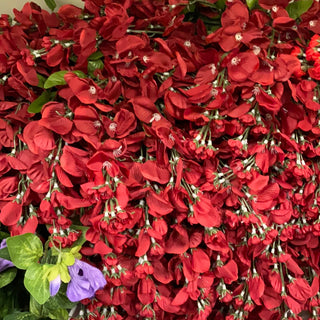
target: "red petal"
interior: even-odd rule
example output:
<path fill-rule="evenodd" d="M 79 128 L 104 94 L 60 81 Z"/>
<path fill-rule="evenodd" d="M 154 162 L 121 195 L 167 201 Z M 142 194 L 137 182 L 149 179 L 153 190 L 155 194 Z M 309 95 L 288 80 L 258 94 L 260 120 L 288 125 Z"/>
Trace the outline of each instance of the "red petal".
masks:
<path fill-rule="evenodd" d="M 16 202 L 9 202 L 1 209 L 0 218 L 0 222 L 7 226 L 11 226 L 16 224 L 19 220 L 21 216 L 22 212 L 22 206 Z"/>
<path fill-rule="evenodd" d="M 196 249 L 193 251 L 192 258 L 192 269 L 196 272 L 203 273 L 209 271 L 210 267 L 210 260 L 207 254 L 201 249 Z"/>
<path fill-rule="evenodd" d="M 141 230 L 141 231 L 138 238 L 138 246 L 136 251 L 135 256 L 139 257 L 144 255 L 145 254 L 146 254 L 150 247 L 150 243 L 151 243 L 149 235 L 144 231 L 146 230 Z"/>
<path fill-rule="evenodd" d="M 176 295 L 174 299 L 173 299 L 171 304 L 174 306 L 178 306 L 182 305 L 188 300 L 189 296 L 187 292 L 187 287 L 183 287 Z"/>
<path fill-rule="evenodd" d="M 137 291 L 137 295 L 139 300 L 143 305 L 147 305 L 153 302 L 155 297 L 156 292 L 156 288 L 154 283 L 152 279 L 148 278 L 144 279 L 141 279 L 139 283 Z"/>
<path fill-rule="evenodd" d="M 167 168 L 163 168 L 158 166 L 155 161 L 147 160 L 141 167 L 141 172 L 144 178 L 151 181 L 155 181 L 161 184 L 165 184 L 169 182 L 170 178 L 171 177 L 170 172 Z"/>
<path fill-rule="evenodd" d="M 180 254 L 185 252 L 189 247 L 189 239 L 187 231 L 181 226 L 180 225 L 176 225 L 173 229 L 173 230 L 170 234 L 168 241 L 166 243 L 165 248 L 165 252 L 167 253 L 176 254 Z"/>

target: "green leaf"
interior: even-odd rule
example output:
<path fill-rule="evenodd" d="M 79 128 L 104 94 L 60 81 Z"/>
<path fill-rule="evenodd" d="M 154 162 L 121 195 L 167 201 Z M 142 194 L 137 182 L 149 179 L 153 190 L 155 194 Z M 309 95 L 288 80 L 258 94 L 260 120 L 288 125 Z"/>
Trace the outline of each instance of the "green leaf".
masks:
<path fill-rule="evenodd" d="M 66 296 L 63 292 L 65 292 L 67 286 L 63 284 L 61 284 L 61 286 L 62 290 L 58 292 L 55 296 L 50 298 L 48 302 L 53 303 L 54 303 L 61 308 L 67 309 L 71 309 L 78 303 L 71 302 Z"/>
<path fill-rule="evenodd" d="M 45 264 L 32 263 L 28 268 L 25 274 L 24 283 L 25 287 L 33 297 L 39 304 L 43 304 L 50 298 L 49 283 L 48 278 L 47 280 L 49 266 Z"/>
<path fill-rule="evenodd" d="M 46 89 L 59 85 L 65 85 L 66 83 L 64 76 L 68 71 L 64 70 L 63 71 L 59 71 L 54 73 L 49 76 L 44 84 L 44 88 Z"/>
<path fill-rule="evenodd" d="M 75 71 L 71 71 L 78 76 L 80 78 L 87 78 L 87 75 L 83 72 L 79 70 L 73 70 Z"/>
<path fill-rule="evenodd" d="M 69 252 L 64 252 L 62 255 L 62 261 L 65 265 L 70 266 L 74 264 L 75 262 L 75 258 L 73 254 Z"/>
<path fill-rule="evenodd" d="M 287 11 L 289 15 L 292 19 L 296 19 L 298 18 L 310 8 L 313 3 L 313 0 L 300 0 L 290 3 L 289 4 L 286 8 Z"/>
<path fill-rule="evenodd" d="M 59 71 L 52 74 L 48 77 L 44 84 L 44 88 L 46 89 L 54 87 L 60 85 L 65 85 L 66 83 L 64 76 L 67 72 L 71 72 L 66 70 L 65 70 L 61 70 L 63 71 Z M 86 74 L 81 71 L 77 70 L 73 71 L 72 72 L 74 73 L 80 78 L 86 78 Z"/>
<path fill-rule="evenodd" d="M 224 9 L 225 8 L 225 4 L 226 0 L 218 0 L 216 3 L 217 8 L 220 9 Z"/>
<path fill-rule="evenodd" d="M 17 273 L 17 269 L 12 267 L 0 273 L 0 288 L 1 288 L 7 285 L 13 281 Z"/>
<path fill-rule="evenodd" d="M 7 247 L 4 247 L 4 248 L 0 250 L 0 258 L 4 259 L 12 261 L 11 260 L 10 255 Z"/>
<path fill-rule="evenodd" d="M 29 309 L 31 313 L 39 317 L 41 317 L 43 313 L 43 305 L 44 307 L 43 303 L 41 306 L 39 303 L 37 303 L 35 299 L 31 296 L 30 299 Z"/>
<path fill-rule="evenodd" d="M 39 304 L 35 299 L 31 297 L 30 302 L 30 310 L 31 312 L 39 317 L 49 317 L 50 319 L 67 320 L 68 318 L 68 311 L 65 309 L 69 308 L 70 304 L 69 304 L 67 308 L 66 306 L 61 304 L 62 299 L 57 299 L 56 296 L 54 297 L 50 297 L 46 303 L 42 305 Z M 71 308 L 75 305 L 73 304 L 72 303 Z"/>
<path fill-rule="evenodd" d="M 10 236 L 11 235 L 5 232 L 1 231 L 0 232 L 0 240 L 2 240 Z"/>
<path fill-rule="evenodd" d="M 49 8 L 50 8 L 53 12 L 56 7 L 57 6 L 55 0 L 45 0 L 45 2 Z"/>
<path fill-rule="evenodd" d="M 49 101 L 50 101 L 50 96 L 51 98 L 50 92 L 46 91 L 43 91 L 42 94 L 29 105 L 28 110 L 29 113 L 37 113 L 41 112 L 43 105 Z"/>
<path fill-rule="evenodd" d="M 44 88 L 44 84 L 46 80 L 47 79 L 43 76 L 39 74 L 37 74 L 38 79 L 39 81 L 37 86 L 41 88 Z"/>
<path fill-rule="evenodd" d="M 81 246 L 87 241 L 85 237 L 86 233 L 89 228 L 90 227 L 80 226 L 72 225 L 73 229 L 82 231 L 82 232 L 78 239 L 72 244 L 72 247 L 76 247 Z"/>
<path fill-rule="evenodd" d="M 61 279 L 62 282 L 66 283 L 70 282 L 71 278 L 69 273 L 67 265 L 62 262 L 59 265 L 59 271 Z"/>
<path fill-rule="evenodd" d="M 88 61 L 88 72 L 91 77 L 95 77 L 94 76 L 93 72 L 98 69 L 103 69 L 104 67 L 104 62 L 101 60 L 92 60 Z"/>
<path fill-rule="evenodd" d="M 36 262 L 38 262 L 39 258 L 43 255 L 43 247 L 42 243 L 39 238 L 35 235 L 30 233 L 25 234 L 7 238 L 7 245 L 9 252 L 11 260 L 16 267 L 20 269 L 27 269 L 31 265 Z"/>
<path fill-rule="evenodd" d="M 102 52 L 98 50 L 98 51 L 95 52 L 88 57 L 89 62 L 90 61 L 93 60 L 97 60 L 104 57 L 103 53 Z"/>
<path fill-rule="evenodd" d="M 247 5 L 250 10 L 254 8 L 257 3 L 257 0 L 246 0 Z"/>
<path fill-rule="evenodd" d="M 38 318 L 38 317 L 29 312 L 15 312 L 15 313 L 5 316 L 3 320 L 37 320 Z"/>

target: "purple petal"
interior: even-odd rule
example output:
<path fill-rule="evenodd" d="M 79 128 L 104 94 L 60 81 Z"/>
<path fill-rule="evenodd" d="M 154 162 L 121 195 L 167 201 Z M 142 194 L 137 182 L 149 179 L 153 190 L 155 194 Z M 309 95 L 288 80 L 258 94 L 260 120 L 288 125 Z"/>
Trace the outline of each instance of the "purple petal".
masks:
<path fill-rule="evenodd" d="M 61 283 L 61 279 L 59 274 L 54 280 L 50 281 L 50 294 L 51 296 L 55 296 L 58 292 L 60 288 Z"/>
<path fill-rule="evenodd" d="M 0 244 L 0 249 L 2 249 L 6 247 L 7 247 L 6 240 L 7 239 L 3 239 Z"/>
<path fill-rule="evenodd" d="M 106 284 L 107 283 L 103 274 L 98 268 L 94 267 L 89 264 L 82 261 L 78 260 L 84 275 L 85 276 L 86 276 L 89 281 L 92 288 L 96 291 L 99 289 L 102 289 Z"/>
<path fill-rule="evenodd" d="M 14 265 L 11 261 L 1 258 L 0 259 L 0 272 L 1 272 L 7 269 L 7 268 L 14 267 Z M 0 244 L 0 250 L 6 247 L 7 247 L 6 240 L 7 239 L 3 239 Z"/>
<path fill-rule="evenodd" d="M 106 285 L 106 281 L 101 271 L 98 269 L 80 260 L 76 259 L 74 265 L 68 267 L 71 280 L 68 285 L 67 290 L 67 296 L 70 301 L 74 302 L 79 301 L 86 298 L 92 298 L 97 290 L 102 288 Z"/>
<path fill-rule="evenodd" d="M 7 269 L 7 268 L 14 267 L 13 263 L 11 261 L 4 259 L 0 258 L 0 272 L 1 272 Z"/>
<path fill-rule="evenodd" d="M 82 300 L 82 299 L 91 298 L 94 296 L 95 291 L 90 287 L 90 283 L 85 281 L 80 282 L 80 281 L 71 280 L 68 284 L 66 295 L 71 302 L 76 302 Z"/>

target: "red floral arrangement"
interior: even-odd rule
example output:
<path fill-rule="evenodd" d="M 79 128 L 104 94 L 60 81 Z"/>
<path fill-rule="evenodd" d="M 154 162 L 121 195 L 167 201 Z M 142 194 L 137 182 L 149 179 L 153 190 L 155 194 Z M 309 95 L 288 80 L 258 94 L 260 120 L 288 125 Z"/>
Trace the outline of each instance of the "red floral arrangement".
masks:
<path fill-rule="evenodd" d="M 229 319 L 320 319 L 319 277 L 320 273 L 320 173 L 320 35 L 320 0 L 227 0 L 142 0 L 84 0 L 84 9 L 65 4 L 56 12 L 49 13 L 34 3 L 27 3 L 21 11 L 14 10 L 14 19 L 4 14 L 0 19 L 0 239 L 4 239 L 0 251 L 0 288 L 0 308 L 3 319 L 128 319 Z M 18 301 L 19 292 L 30 293 L 30 301 Z M 48 4 L 54 9 L 54 0 L 46 0 Z"/>

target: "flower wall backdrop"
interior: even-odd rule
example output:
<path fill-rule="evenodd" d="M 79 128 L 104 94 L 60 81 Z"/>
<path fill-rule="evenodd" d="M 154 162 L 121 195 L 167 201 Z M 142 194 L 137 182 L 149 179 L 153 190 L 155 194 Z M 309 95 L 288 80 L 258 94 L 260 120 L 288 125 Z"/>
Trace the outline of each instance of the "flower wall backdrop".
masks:
<path fill-rule="evenodd" d="M 49 14 L 34 3 L 26 3 L 21 11 L 14 10 L 12 16 L 0 15 L 0 199 L 0 318 L 5 320 L 70 319 L 196 319 L 319 319 L 320 229 L 320 111 L 320 2 L 315 0 L 195 0 L 191 1 L 177 0 L 84 0 L 84 9 L 68 4 Z M 46 0 L 47 5 L 54 10 L 55 0 Z"/>

